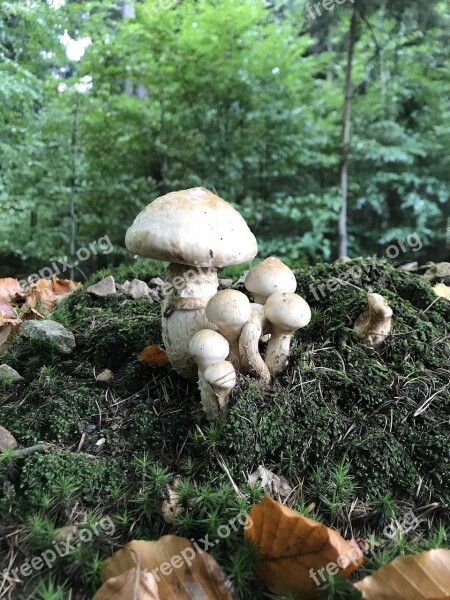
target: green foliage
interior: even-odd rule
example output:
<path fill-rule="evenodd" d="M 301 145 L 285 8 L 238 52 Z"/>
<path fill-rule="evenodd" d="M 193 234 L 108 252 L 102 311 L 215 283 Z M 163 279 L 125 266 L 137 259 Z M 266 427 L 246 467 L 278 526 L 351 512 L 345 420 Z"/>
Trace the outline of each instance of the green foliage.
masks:
<path fill-rule="evenodd" d="M 335 231 L 340 200 L 339 173 L 342 96 L 349 6 L 340 5 L 312 21 L 303 0 L 269 4 L 251 0 L 156 3 L 150 0 L 135 4 L 135 18 L 121 19 L 117 1 L 67 2 L 57 9 L 47 2 L 27 4 L 17 0 L 4 3 L 0 16 L 1 61 L 0 66 L 0 214 L 0 273 L 26 276 L 67 254 L 70 228 L 69 199 L 75 200 L 76 250 L 107 234 L 115 247 L 110 254 L 98 253 L 76 267 L 77 278 L 126 257 L 123 234 L 139 210 L 159 193 L 203 184 L 236 204 L 259 238 L 261 255 L 275 254 L 290 260 L 330 259 L 335 253 Z M 352 141 L 350 160 L 350 245 L 353 255 L 371 251 L 415 231 L 420 235 L 428 258 L 442 257 L 449 208 L 448 119 L 449 79 L 445 67 L 448 18 L 441 2 L 404 1 L 391 6 L 377 1 L 357 3 L 359 14 L 355 54 Z M 68 60 L 60 39 L 66 29 L 75 39 L 92 39 L 81 61 Z"/>

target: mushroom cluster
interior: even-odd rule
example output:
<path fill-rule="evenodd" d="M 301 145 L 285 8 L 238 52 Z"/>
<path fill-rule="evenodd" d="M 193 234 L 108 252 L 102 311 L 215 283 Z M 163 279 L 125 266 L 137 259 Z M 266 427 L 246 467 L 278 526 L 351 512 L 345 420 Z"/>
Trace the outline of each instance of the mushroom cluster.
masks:
<path fill-rule="evenodd" d="M 311 311 L 306 301 L 295 293 L 297 285 L 293 272 L 277 258 L 269 257 L 250 270 L 245 278 L 245 287 L 254 299 L 253 304 L 244 293 L 234 289 L 218 290 L 217 268 L 249 262 L 257 255 L 257 242 L 241 215 L 227 202 L 202 187 L 170 193 L 155 200 L 138 215 L 126 234 L 126 246 L 132 254 L 169 262 L 162 311 L 162 334 L 167 354 L 174 369 L 185 378 L 198 380 L 202 404 L 208 418 L 223 420 L 226 414 L 229 394 L 236 384 L 237 372 L 256 375 L 262 385 L 269 385 L 272 376 L 282 371 L 288 365 L 291 336 L 299 329 L 306 326 L 311 318 Z M 265 336 L 269 338 L 264 359 L 260 352 L 260 340 Z"/>

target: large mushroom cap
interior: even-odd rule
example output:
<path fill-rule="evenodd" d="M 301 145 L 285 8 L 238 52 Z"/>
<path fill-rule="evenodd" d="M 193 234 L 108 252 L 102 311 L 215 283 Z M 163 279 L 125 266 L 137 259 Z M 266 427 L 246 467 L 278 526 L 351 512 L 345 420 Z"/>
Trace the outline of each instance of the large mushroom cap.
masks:
<path fill-rule="evenodd" d="M 147 206 L 136 218 L 126 235 L 126 246 L 131 253 L 150 258 L 188 265 L 219 268 L 224 266 L 239 264 L 253 259 L 257 253 L 257 242 L 242 216 L 227 202 L 204 188 L 194 188 L 170 193 L 158 198 Z"/>

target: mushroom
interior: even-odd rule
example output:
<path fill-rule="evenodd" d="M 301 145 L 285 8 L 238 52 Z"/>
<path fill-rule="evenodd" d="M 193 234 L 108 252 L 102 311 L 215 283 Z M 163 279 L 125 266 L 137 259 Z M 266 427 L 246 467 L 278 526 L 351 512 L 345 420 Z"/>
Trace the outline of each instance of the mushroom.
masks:
<path fill-rule="evenodd" d="M 175 370 L 187 379 L 195 379 L 196 370 L 194 361 L 188 350 L 189 341 L 196 332 L 211 326 L 205 315 L 205 308 L 208 301 L 218 290 L 217 268 L 243 263 L 253 259 L 257 253 L 257 242 L 242 216 L 227 202 L 203 188 L 194 188 L 170 193 L 155 200 L 138 215 L 126 235 L 126 245 L 130 253 L 159 260 L 169 261 L 168 282 L 163 289 L 166 296 L 163 304 L 162 333 L 166 351 Z"/>
<path fill-rule="evenodd" d="M 388 305 L 387 300 L 379 294 L 375 293 L 367 293 L 368 307 L 357 319 L 354 326 L 354 330 L 361 341 L 368 346 L 374 348 L 380 347 L 391 331 L 393 310 Z"/>
<path fill-rule="evenodd" d="M 301 296 L 291 293 L 275 293 L 269 297 L 264 307 L 264 312 L 266 319 L 271 323 L 271 338 L 268 343 L 266 353 L 265 362 L 271 374 L 275 374 L 280 373 L 287 365 L 290 354 L 290 344 L 291 338 L 295 331 L 306 326 L 311 321 L 311 311 L 309 305 Z"/>
<path fill-rule="evenodd" d="M 225 360 L 229 353 L 230 348 L 226 339 L 219 333 L 210 329 L 204 329 L 195 333 L 189 344 L 189 351 L 198 366 L 198 383 L 203 407 L 209 419 L 212 420 L 218 417 L 219 411 L 219 404 L 214 389 L 205 378 L 204 374 L 207 368 L 217 363 Z"/>
<path fill-rule="evenodd" d="M 246 295 L 236 290 L 229 289 L 225 289 L 214 295 L 209 301 L 206 307 L 206 316 L 208 320 L 218 326 L 218 331 L 226 338 L 230 345 L 230 354 L 229 359 L 235 368 L 239 370 L 239 339 L 242 329 L 249 319 L 251 314 L 251 307 L 250 302 Z"/>
<path fill-rule="evenodd" d="M 228 398 L 231 391 L 236 386 L 236 372 L 234 367 L 230 361 L 220 361 L 208 367 L 204 372 L 204 378 L 212 387 L 217 398 L 220 412 L 224 418 L 228 403 Z"/>
<path fill-rule="evenodd" d="M 295 276 L 291 269 L 278 259 L 274 257 L 268 257 L 249 271 L 245 279 L 245 286 L 247 290 L 253 294 L 256 303 L 264 305 L 269 297 L 275 293 L 295 293 L 297 284 Z"/>
<path fill-rule="evenodd" d="M 270 385 L 271 376 L 268 368 L 261 356 L 259 350 L 259 341 L 261 337 L 266 331 L 267 324 L 265 319 L 264 308 L 261 304 L 251 304 L 251 315 L 248 321 L 243 327 L 239 341 L 239 351 L 241 371 L 243 373 L 255 372 L 261 382 L 266 385 Z"/>

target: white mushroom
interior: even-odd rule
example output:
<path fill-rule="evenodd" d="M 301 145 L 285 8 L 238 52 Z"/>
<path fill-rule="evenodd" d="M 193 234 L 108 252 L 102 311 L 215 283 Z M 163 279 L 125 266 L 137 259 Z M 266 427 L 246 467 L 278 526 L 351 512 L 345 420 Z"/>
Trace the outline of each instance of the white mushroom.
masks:
<path fill-rule="evenodd" d="M 236 290 L 229 289 L 225 289 L 214 295 L 209 301 L 206 307 L 206 318 L 217 326 L 220 333 L 226 338 L 230 345 L 230 352 L 229 359 L 235 368 L 239 370 L 239 339 L 242 329 L 249 319 L 251 314 L 251 307 L 249 299 L 242 293 Z"/>
<path fill-rule="evenodd" d="M 295 276 L 291 269 L 275 257 L 269 257 L 251 269 L 248 273 L 245 279 L 245 286 L 248 291 L 253 294 L 256 303 L 264 305 L 269 297 L 275 293 L 295 293 L 297 285 Z"/>
<path fill-rule="evenodd" d="M 306 326 L 311 321 L 311 311 L 309 306 L 305 300 L 297 294 L 277 293 L 269 297 L 264 307 L 264 313 L 266 318 L 271 324 L 271 338 L 267 346 L 265 362 L 271 374 L 276 374 L 282 371 L 287 365 L 290 354 L 290 344 L 291 338 L 295 331 Z"/>
<path fill-rule="evenodd" d="M 248 321 L 244 326 L 239 341 L 240 369 L 242 373 L 255 373 L 263 384 L 267 385 L 270 384 L 271 376 L 268 368 L 261 356 L 259 352 L 259 343 L 261 336 L 265 333 L 266 323 L 263 306 L 259 304 L 251 304 L 251 315 Z"/>
<path fill-rule="evenodd" d="M 169 261 L 168 281 L 163 290 L 166 296 L 163 305 L 162 331 L 165 348 L 172 365 L 179 374 L 190 379 L 195 379 L 195 364 L 188 350 L 190 338 L 198 331 L 212 326 L 205 316 L 205 308 L 208 301 L 217 291 L 218 286 L 217 269 L 229 265 L 236 265 L 253 259 L 257 253 L 257 242 L 241 215 L 227 202 L 202 187 L 170 193 L 157 199 L 146 207 L 136 218 L 126 235 L 126 246 L 131 253 L 159 260 Z"/>
<path fill-rule="evenodd" d="M 355 323 L 354 330 L 363 343 L 372 348 L 378 348 L 385 340 L 391 331 L 393 310 L 388 305 L 387 300 L 379 294 L 373 293 L 367 293 L 368 307 L 359 317 Z"/>
<path fill-rule="evenodd" d="M 189 351 L 198 366 L 198 383 L 203 407 L 209 419 L 212 420 L 218 417 L 219 411 L 219 404 L 214 390 L 210 384 L 205 379 L 204 374 L 207 368 L 217 363 L 225 360 L 229 353 L 229 345 L 226 339 L 220 334 L 210 329 L 203 329 L 194 334 L 189 344 Z"/>
<path fill-rule="evenodd" d="M 228 403 L 228 398 L 231 391 L 236 386 L 236 372 L 231 362 L 227 361 L 220 361 L 210 366 L 205 370 L 204 375 L 205 380 L 211 385 L 217 398 L 222 418 L 225 416 L 226 410 Z"/>

